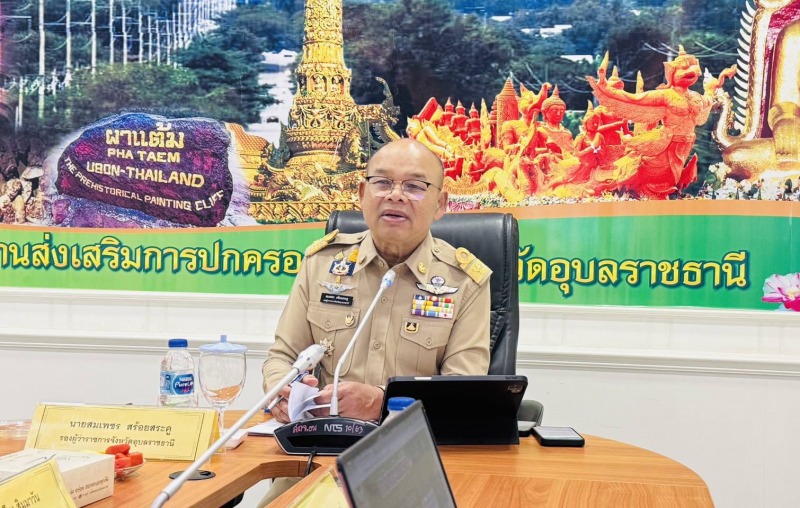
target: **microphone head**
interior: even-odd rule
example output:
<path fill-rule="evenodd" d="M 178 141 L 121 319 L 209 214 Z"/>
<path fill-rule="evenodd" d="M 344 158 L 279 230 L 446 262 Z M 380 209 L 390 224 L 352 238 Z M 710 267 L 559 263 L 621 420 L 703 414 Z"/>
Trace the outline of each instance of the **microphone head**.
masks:
<path fill-rule="evenodd" d="M 385 289 L 391 287 L 396 277 L 396 272 L 390 268 L 384 275 L 382 279 L 381 288 Z"/>
<path fill-rule="evenodd" d="M 293 367 L 301 371 L 305 371 L 312 370 L 320 362 L 324 355 L 326 350 L 324 346 L 317 344 L 315 344 L 310 346 L 299 354 L 297 359 L 294 364 Z"/>

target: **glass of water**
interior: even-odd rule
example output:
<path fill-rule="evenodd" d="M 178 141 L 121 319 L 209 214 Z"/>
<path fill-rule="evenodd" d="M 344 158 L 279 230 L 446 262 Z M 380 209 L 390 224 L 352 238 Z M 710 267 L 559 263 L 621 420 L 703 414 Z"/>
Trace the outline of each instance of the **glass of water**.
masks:
<path fill-rule="evenodd" d="M 200 357 L 198 367 L 198 375 L 201 391 L 210 404 L 217 410 L 220 434 L 224 431 L 224 412 L 242 391 L 246 375 L 246 347 L 227 342 L 227 336 L 223 335 L 218 343 L 200 346 Z"/>

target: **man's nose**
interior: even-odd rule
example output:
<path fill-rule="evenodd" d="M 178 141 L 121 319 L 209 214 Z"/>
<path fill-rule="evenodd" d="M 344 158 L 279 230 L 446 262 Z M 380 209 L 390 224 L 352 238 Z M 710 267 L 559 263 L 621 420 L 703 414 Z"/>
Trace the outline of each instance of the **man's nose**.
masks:
<path fill-rule="evenodd" d="M 402 200 L 407 198 L 403 192 L 402 188 L 403 182 L 392 182 L 392 188 L 389 193 L 385 196 L 387 199 Z"/>

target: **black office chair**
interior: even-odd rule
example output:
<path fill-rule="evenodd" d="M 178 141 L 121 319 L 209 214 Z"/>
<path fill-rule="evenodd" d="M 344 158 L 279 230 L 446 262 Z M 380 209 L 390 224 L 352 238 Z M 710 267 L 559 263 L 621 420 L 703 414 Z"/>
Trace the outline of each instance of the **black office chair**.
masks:
<path fill-rule="evenodd" d="M 432 235 L 447 242 L 456 248 L 464 247 L 485 263 L 491 270 L 490 350 L 491 354 L 488 374 L 516 374 L 516 358 L 519 328 L 518 269 L 519 236 L 517 220 L 510 213 L 454 213 L 445 215 L 438 221 L 434 222 L 431 228 Z M 342 233 L 354 233 L 366 230 L 367 226 L 360 211 L 334 211 L 326 223 L 326 233 L 337 229 Z M 544 408 L 538 401 L 524 400 L 518 412 L 518 420 L 541 422 Z"/>

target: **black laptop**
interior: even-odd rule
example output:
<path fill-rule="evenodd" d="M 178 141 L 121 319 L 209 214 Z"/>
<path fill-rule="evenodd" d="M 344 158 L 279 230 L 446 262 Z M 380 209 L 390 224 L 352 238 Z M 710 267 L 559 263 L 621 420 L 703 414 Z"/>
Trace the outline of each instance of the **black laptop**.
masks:
<path fill-rule="evenodd" d="M 387 403 L 389 398 L 397 396 L 410 397 L 423 402 L 436 443 L 442 445 L 519 444 L 519 432 L 517 422 L 517 412 L 528 384 L 526 376 L 488 375 L 484 376 L 438 376 L 424 377 L 402 376 L 390 378 L 386 387 L 382 418 L 388 414 Z"/>
<path fill-rule="evenodd" d="M 416 401 L 390 421 L 370 433 L 339 455 L 337 459 L 337 468 L 353 508 L 456 508 L 455 502 L 425 415 L 422 402 Z"/>

